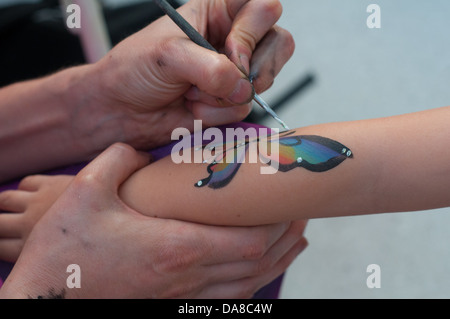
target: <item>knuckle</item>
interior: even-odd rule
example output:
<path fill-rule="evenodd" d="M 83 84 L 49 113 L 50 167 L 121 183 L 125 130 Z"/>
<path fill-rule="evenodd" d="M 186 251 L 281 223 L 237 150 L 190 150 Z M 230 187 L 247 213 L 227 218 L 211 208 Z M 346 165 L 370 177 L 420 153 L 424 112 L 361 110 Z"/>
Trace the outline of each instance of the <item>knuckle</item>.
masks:
<path fill-rule="evenodd" d="M 173 37 L 169 38 L 164 38 L 164 41 L 159 41 L 157 46 L 155 46 L 161 50 L 157 51 L 162 54 L 169 54 L 169 55 L 178 53 L 180 49 L 180 47 L 179 38 L 176 38 Z"/>
<path fill-rule="evenodd" d="M 90 172 L 85 172 L 76 176 L 73 181 L 72 185 L 72 189 L 76 190 L 76 192 L 80 195 L 78 196 L 89 194 L 94 192 L 94 191 L 103 188 L 102 183 L 99 179 L 99 178 L 95 172 L 92 172 L 88 171 Z"/>
<path fill-rule="evenodd" d="M 96 174 L 92 172 L 88 172 L 83 174 L 78 175 L 75 179 L 75 184 L 79 187 L 85 187 L 89 188 L 96 185 L 97 183 L 97 181 Z"/>
<path fill-rule="evenodd" d="M 129 145 L 124 143 L 118 142 L 119 143 L 115 143 L 109 148 L 116 151 L 122 153 L 121 155 L 126 155 L 124 156 L 133 155 L 136 153 L 136 150 L 132 147 Z"/>
<path fill-rule="evenodd" d="M 265 255 L 266 251 L 266 245 L 262 240 L 258 240 L 260 241 L 250 244 L 245 248 L 245 257 L 251 260 L 258 260 L 262 258 Z"/>
<path fill-rule="evenodd" d="M 242 28 L 238 30 L 237 30 L 235 35 L 237 40 L 242 43 L 243 47 L 248 47 L 252 51 L 254 51 L 258 42 L 258 39 L 256 35 L 252 32 L 248 30 Z"/>
<path fill-rule="evenodd" d="M 263 258 L 267 251 L 271 245 L 270 234 L 273 228 L 257 228 L 253 234 L 250 234 L 249 240 L 247 244 L 244 248 L 244 256 L 251 260 L 257 260 Z"/>
<path fill-rule="evenodd" d="M 162 252 L 162 256 L 160 256 L 160 262 L 158 263 L 159 269 L 162 273 L 174 273 L 186 270 L 191 266 L 192 262 L 190 257 L 188 253 L 182 253 L 180 249 L 174 249 L 164 252 Z"/>
<path fill-rule="evenodd" d="M 170 274 L 188 271 L 190 269 L 195 267 L 205 254 L 203 247 L 206 245 L 193 245 L 185 240 L 189 238 L 189 234 L 186 234 L 182 229 L 172 235 L 167 235 L 164 241 L 164 246 L 159 249 L 155 264 L 157 272 Z"/>
<path fill-rule="evenodd" d="M 229 91 L 233 89 L 233 83 L 238 79 L 237 75 L 239 75 L 237 71 L 226 56 L 222 54 L 220 54 L 211 59 L 207 68 L 205 68 L 202 75 L 207 81 L 209 90 L 214 92 Z"/>
<path fill-rule="evenodd" d="M 176 37 L 173 37 L 169 38 L 165 38 L 162 43 L 163 50 L 161 51 L 171 53 L 179 52 L 180 48 L 180 38 Z"/>

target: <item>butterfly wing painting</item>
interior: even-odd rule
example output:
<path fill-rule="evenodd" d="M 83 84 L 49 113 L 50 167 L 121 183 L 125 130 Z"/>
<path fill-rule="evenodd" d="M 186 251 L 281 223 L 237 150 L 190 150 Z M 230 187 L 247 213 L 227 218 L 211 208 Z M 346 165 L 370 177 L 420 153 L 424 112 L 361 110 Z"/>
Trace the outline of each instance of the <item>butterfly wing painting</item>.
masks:
<path fill-rule="evenodd" d="M 270 141 L 273 143 L 278 143 L 279 149 L 278 153 L 267 156 L 267 160 L 279 162 L 279 171 L 286 172 L 298 167 L 302 167 L 310 171 L 317 172 L 323 172 L 332 169 L 341 163 L 347 158 L 353 158 L 352 150 L 340 143 L 331 139 L 319 136 L 313 135 L 288 136 L 284 135 L 275 140 Z"/>
<path fill-rule="evenodd" d="M 239 169 L 245 158 L 245 154 L 248 148 L 248 141 L 240 143 L 235 143 L 233 147 L 225 148 L 225 151 L 217 156 L 212 163 L 208 165 L 207 170 L 210 175 L 206 178 L 197 182 L 195 185 L 197 187 L 202 187 L 207 185 L 211 188 L 217 189 L 226 186 L 233 178 Z"/>
<path fill-rule="evenodd" d="M 293 135 L 296 131 L 290 131 L 278 136 L 273 136 L 262 142 L 267 142 L 269 145 L 268 149 L 272 151 L 266 152 L 272 154 L 259 154 L 263 162 L 271 165 L 275 161 L 280 172 L 287 172 L 297 167 L 301 167 L 313 172 L 325 172 L 337 166 L 346 159 L 353 157 L 353 153 L 349 148 L 338 142 L 328 138 L 314 135 Z M 221 156 L 223 157 L 227 152 L 233 152 L 233 161 L 214 161 L 208 166 L 207 171 L 211 175 L 195 184 L 196 187 L 203 187 L 207 185 L 213 189 L 221 188 L 229 184 L 239 169 L 245 158 L 245 154 L 248 149 L 249 140 L 238 145 L 225 151 Z M 242 151 L 238 146 L 242 147 L 245 143 L 245 152 Z M 259 139 L 251 142 L 261 142 Z"/>

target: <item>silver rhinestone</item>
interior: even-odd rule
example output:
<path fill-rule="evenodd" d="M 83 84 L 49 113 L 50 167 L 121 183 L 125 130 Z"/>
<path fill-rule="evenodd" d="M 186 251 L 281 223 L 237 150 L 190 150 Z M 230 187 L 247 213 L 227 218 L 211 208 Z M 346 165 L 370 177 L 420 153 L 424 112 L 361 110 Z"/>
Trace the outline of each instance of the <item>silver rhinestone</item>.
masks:
<path fill-rule="evenodd" d="M 300 157 L 297 158 L 297 163 L 300 163 L 304 160 Z"/>

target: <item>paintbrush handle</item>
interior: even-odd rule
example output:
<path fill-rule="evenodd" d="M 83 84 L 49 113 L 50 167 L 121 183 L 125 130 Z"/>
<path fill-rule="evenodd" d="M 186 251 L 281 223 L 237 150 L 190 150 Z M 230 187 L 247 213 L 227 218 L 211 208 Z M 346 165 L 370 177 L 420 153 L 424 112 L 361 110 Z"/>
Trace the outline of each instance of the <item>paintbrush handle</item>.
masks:
<path fill-rule="evenodd" d="M 193 42 L 200 46 L 213 51 L 218 52 L 207 40 L 180 15 L 167 1 L 163 0 L 154 0 L 159 7 L 164 11 L 164 13 L 168 15 L 178 26 Z"/>

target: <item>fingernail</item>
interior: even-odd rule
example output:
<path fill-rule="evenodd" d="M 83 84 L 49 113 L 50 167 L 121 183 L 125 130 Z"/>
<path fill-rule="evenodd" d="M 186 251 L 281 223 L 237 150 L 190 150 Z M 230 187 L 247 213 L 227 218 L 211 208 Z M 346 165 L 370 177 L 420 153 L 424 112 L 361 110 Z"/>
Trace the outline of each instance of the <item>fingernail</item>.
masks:
<path fill-rule="evenodd" d="M 249 66 L 250 62 L 249 61 L 249 57 L 243 54 L 240 54 L 239 56 L 240 64 L 239 68 L 247 77 L 249 74 Z"/>
<path fill-rule="evenodd" d="M 232 94 L 228 98 L 232 103 L 240 105 L 246 104 L 250 103 L 253 98 L 255 93 L 253 85 L 250 82 L 247 78 L 243 78 L 238 81 L 238 82 Z"/>
<path fill-rule="evenodd" d="M 200 91 L 196 86 L 192 86 L 183 96 L 189 100 L 196 101 L 198 101 L 200 97 Z"/>

